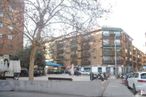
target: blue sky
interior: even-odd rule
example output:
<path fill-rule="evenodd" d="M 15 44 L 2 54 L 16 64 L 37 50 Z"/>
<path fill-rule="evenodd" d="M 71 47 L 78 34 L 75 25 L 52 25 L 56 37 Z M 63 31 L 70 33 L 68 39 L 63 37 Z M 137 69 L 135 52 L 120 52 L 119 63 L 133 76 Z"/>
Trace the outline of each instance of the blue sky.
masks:
<path fill-rule="evenodd" d="M 110 15 L 111 16 L 106 17 L 99 21 L 99 23 L 102 27 L 102 25 L 107 26 L 119 27 L 121 28 L 127 33 L 134 39 L 133 42 L 134 45 L 141 50 L 143 50 L 145 52 L 146 47 L 143 46 L 145 46 L 146 36 L 145 38 L 146 26 L 146 10 L 145 12 L 146 6 L 146 0 L 111 0 L 112 2 L 112 11 Z"/>

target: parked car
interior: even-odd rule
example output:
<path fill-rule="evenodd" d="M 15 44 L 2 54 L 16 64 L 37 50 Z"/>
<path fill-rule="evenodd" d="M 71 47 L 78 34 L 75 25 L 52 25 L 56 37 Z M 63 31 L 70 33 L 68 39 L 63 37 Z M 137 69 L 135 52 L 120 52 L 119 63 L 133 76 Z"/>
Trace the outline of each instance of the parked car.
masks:
<path fill-rule="evenodd" d="M 75 70 L 74 73 L 74 75 L 78 75 L 77 76 L 81 75 L 81 72 L 79 70 Z"/>
<path fill-rule="evenodd" d="M 20 77 L 28 77 L 28 69 L 26 68 L 21 68 Z"/>
<path fill-rule="evenodd" d="M 129 77 L 127 80 L 128 82 L 128 87 L 132 88 L 134 94 L 136 94 L 138 91 L 140 94 L 141 95 L 146 94 L 146 72 L 137 72 L 135 73 L 134 73 L 130 76 Z"/>
<path fill-rule="evenodd" d="M 90 75 L 91 69 L 91 67 L 87 66 L 86 67 L 82 67 L 80 70 L 80 73 L 83 75 Z"/>
<path fill-rule="evenodd" d="M 122 83 L 126 85 L 126 87 L 127 85 L 129 89 L 128 83 L 128 80 L 127 79 L 131 77 L 133 75 L 132 71 L 131 73 L 124 74 L 122 78 Z"/>
<path fill-rule="evenodd" d="M 34 76 L 42 76 L 44 74 L 44 70 L 40 69 L 34 69 Z"/>

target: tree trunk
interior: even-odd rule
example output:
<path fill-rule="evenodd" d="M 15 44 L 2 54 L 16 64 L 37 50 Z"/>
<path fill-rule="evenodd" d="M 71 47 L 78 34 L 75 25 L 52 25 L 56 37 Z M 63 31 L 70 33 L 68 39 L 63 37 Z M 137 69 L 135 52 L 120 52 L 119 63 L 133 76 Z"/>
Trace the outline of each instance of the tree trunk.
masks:
<path fill-rule="evenodd" d="M 32 47 L 30 57 L 29 70 L 29 80 L 34 80 L 34 66 L 35 56 L 37 48 L 38 47 L 34 44 L 32 44 Z"/>

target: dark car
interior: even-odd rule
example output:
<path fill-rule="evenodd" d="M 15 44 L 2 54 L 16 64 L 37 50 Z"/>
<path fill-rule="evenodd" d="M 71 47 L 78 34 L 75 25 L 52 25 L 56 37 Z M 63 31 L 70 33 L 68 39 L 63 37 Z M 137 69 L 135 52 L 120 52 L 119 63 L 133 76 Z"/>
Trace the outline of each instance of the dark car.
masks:
<path fill-rule="evenodd" d="M 34 69 L 34 76 L 42 76 L 44 74 L 44 70 L 40 69 Z"/>
<path fill-rule="evenodd" d="M 21 77 L 28 77 L 28 69 L 26 68 L 21 68 L 20 78 Z"/>
<path fill-rule="evenodd" d="M 77 76 L 81 75 L 81 72 L 79 70 L 75 70 L 74 73 L 74 75 L 78 75 Z"/>

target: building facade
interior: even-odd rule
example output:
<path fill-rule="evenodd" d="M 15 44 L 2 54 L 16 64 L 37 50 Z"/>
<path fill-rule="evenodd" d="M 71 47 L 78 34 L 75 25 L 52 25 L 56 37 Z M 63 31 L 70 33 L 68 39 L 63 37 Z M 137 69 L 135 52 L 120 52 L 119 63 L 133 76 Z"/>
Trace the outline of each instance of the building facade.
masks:
<path fill-rule="evenodd" d="M 101 29 L 86 33 L 73 32 L 67 35 L 61 37 L 57 39 L 52 42 L 46 44 L 46 51 L 47 49 L 46 55 L 49 57 L 45 57 L 49 60 L 55 61 L 58 63 L 66 65 L 72 65 L 70 64 L 85 66 L 105 66 L 109 67 L 110 66 L 115 67 L 113 66 L 122 67 L 123 69 L 123 71 L 127 72 L 136 71 L 140 69 L 142 62 L 142 58 L 141 60 L 143 53 L 131 44 L 133 39 L 125 32 L 120 28 L 104 27 L 101 28 Z"/>
<path fill-rule="evenodd" d="M 15 54 L 20 50 L 23 48 L 23 32 L 24 28 L 23 24 L 24 20 L 23 13 L 24 15 L 24 1 L 22 0 L 0 0 L 0 55 L 6 54 L 10 55 L 14 55 Z"/>

